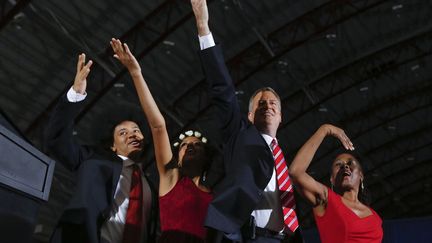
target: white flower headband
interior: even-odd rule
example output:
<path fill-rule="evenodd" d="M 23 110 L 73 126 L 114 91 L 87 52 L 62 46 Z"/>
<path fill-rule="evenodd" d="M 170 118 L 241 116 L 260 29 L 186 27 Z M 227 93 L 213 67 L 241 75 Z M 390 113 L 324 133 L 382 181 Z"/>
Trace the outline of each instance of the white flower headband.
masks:
<path fill-rule="evenodd" d="M 187 137 L 189 137 L 193 136 L 201 140 L 201 142 L 206 143 L 207 143 L 207 138 L 203 136 L 202 135 L 200 132 L 196 131 L 189 130 L 184 133 L 181 133 L 178 138 L 180 141 L 174 143 L 173 146 L 175 147 L 179 146 L 180 142 Z"/>

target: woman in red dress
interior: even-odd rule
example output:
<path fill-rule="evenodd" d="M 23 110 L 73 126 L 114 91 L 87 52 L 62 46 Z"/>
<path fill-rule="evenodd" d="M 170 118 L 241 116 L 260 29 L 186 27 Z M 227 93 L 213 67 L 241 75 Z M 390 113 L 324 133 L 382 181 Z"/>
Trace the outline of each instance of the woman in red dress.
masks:
<path fill-rule="evenodd" d="M 207 139 L 198 132 L 190 130 L 179 136 L 179 141 L 174 144 L 175 150 L 179 150 L 173 153 L 165 123 L 164 118 L 158 108 L 142 75 L 140 66 L 126 44 L 122 44 L 120 40 L 112 38 L 111 45 L 115 53 L 114 57 L 120 60 L 124 66 L 126 66 L 130 73 L 139 97 L 140 103 L 144 111 L 150 127 L 153 139 L 156 161 L 159 174 L 159 204 L 162 234 L 158 242 L 172 242 L 179 243 L 186 242 L 190 243 L 199 242 L 204 242 L 206 235 L 206 230 L 203 223 L 205 218 L 208 206 L 212 198 L 209 186 L 207 186 L 208 176 L 205 174 L 211 163 L 216 150 L 207 145 Z"/>
<path fill-rule="evenodd" d="M 209 187 L 204 185 L 208 163 L 211 159 L 213 154 L 213 149 L 206 144 L 206 140 L 199 132 L 190 130 L 179 135 L 179 141 L 174 144 L 174 151 L 178 148 L 178 156 L 174 156 L 170 162 L 164 165 L 165 171 L 171 174 L 171 180 L 175 181 L 174 185 L 170 188 L 163 188 L 164 191 L 159 190 L 159 200 L 161 227 L 162 233 L 159 242 L 171 242 L 180 243 L 184 242 L 197 243 L 203 242 L 206 237 L 206 230 L 204 226 L 204 221 L 209 203 L 212 199 L 211 191 Z"/>
<path fill-rule="evenodd" d="M 333 136 L 339 139 L 343 145 L 347 150 L 354 150 L 354 146 L 343 130 L 328 124 L 324 124 L 315 133 L 302 147 L 297 154 L 288 170 L 296 188 L 300 193 L 313 207 L 313 212 L 322 243 L 378 243 L 382 241 L 383 234 L 382 225 L 382 221 L 378 214 L 371 208 L 367 206 L 360 196 L 364 190 L 363 185 L 364 176 L 362 168 L 358 160 L 351 153 L 343 153 L 338 155 L 335 159 L 332 164 L 330 180 L 332 185 L 331 189 L 320 183 L 307 174 L 306 170 L 310 164 L 318 148 L 326 136 Z"/>

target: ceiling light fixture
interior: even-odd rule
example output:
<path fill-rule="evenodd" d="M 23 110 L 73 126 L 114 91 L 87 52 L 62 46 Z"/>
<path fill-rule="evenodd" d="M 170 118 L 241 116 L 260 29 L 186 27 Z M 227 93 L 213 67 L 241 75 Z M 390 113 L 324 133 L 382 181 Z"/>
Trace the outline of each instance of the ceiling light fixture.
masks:
<path fill-rule="evenodd" d="M 164 45 L 171 46 L 175 46 L 175 42 L 167 40 L 164 40 L 163 43 Z"/>
<path fill-rule="evenodd" d="M 419 64 L 415 64 L 417 65 L 413 65 L 411 68 L 411 71 L 414 71 L 420 68 L 420 65 Z"/>
<path fill-rule="evenodd" d="M 321 106 L 318 110 L 320 112 L 328 112 L 328 109 L 325 107 Z"/>
<path fill-rule="evenodd" d="M 403 4 L 398 4 L 393 6 L 392 5 L 392 10 L 395 11 L 399 10 L 403 8 Z"/>
<path fill-rule="evenodd" d="M 386 129 L 387 127 L 387 130 L 391 130 L 392 131 L 396 130 L 396 126 L 394 125 L 387 125 Z"/>
<path fill-rule="evenodd" d="M 369 87 L 367 86 L 363 86 L 365 87 L 362 87 L 358 90 L 361 92 L 365 92 L 369 90 Z"/>

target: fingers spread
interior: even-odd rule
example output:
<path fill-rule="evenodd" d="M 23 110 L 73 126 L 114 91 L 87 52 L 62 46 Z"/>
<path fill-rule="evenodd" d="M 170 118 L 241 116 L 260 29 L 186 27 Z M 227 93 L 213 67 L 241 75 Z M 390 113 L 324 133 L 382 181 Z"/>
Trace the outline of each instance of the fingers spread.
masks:
<path fill-rule="evenodd" d="M 115 54 L 114 55 L 115 58 L 117 59 L 121 59 L 124 55 L 125 51 L 126 53 L 128 49 L 127 50 L 126 44 L 122 44 L 122 42 L 118 39 L 112 38 L 110 42 L 110 43 Z M 124 45 L 125 47 L 122 46 Z"/>

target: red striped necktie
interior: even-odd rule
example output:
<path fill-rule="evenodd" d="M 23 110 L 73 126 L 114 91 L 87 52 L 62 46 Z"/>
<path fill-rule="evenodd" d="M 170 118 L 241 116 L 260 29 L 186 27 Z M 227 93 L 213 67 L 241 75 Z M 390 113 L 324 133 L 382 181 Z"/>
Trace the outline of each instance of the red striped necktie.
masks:
<path fill-rule="evenodd" d="M 138 165 L 134 164 L 132 166 L 133 170 L 131 178 L 131 182 L 129 198 L 129 202 L 126 217 L 126 222 L 124 227 L 123 238 L 123 243 L 137 243 L 141 242 L 141 236 L 143 224 L 143 192 L 141 176 L 141 170 Z"/>
<path fill-rule="evenodd" d="M 277 177 L 277 181 L 279 188 L 281 202 L 285 225 L 293 232 L 298 228 L 298 222 L 295 210 L 296 206 L 294 196 L 294 192 L 292 184 L 288 172 L 288 168 L 284 157 L 281 148 L 274 138 L 271 143 L 271 146 L 275 163 L 276 173 Z"/>

